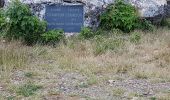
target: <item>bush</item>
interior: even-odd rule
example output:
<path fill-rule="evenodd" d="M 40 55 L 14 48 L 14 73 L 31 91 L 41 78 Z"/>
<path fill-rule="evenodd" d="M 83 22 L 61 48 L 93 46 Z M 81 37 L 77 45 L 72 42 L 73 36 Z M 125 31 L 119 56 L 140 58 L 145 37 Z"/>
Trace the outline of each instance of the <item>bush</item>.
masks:
<path fill-rule="evenodd" d="M 48 44 L 46 43 L 55 44 L 57 42 L 58 42 L 64 39 L 65 35 L 64 36 L 64 31 L 62 30 L 52 30 L 50 31 L 49 31 L 41 35 L 43 43 L 44 43 Z"/>
<path fill-rule="evenodd" d="M 115 3 L 109 6 L 108 7 L 106 11 L 102 16 L 101 14 L 100 21 L 100 25 L 103 29 L 110 30 L 113 28 L 117 28 L 120 29 L 125 32 L 130 32 L 130 31 L 135 29 L 138 19 L 138 17 L 137 13 L 135 9 L 132 5 L 128 4 L 127 4 L 122 0 L 116 0 Z"/>
<path fill-rule="evenodd" d="M 129 32 L 137 28 L 148 28 L 146 27 L 142 27 L 141 24 L 147 26 L 145 25 L 150 25 L 146 22 L 148 21 L 144 21 L 144 22 L 139 19 L 138 13 L 135 8 L 131 5 L 127 3 L 126 3 L 122 0 L 116 0 L 114 4 L 109 5 L 106 10 L 100 17 L 100 25 L 99 25 L 102 29 L 106 30 L 119 29 L 123 31 L 124 32 Z"/>
<path fill-rule="evenodd" d="M 37 17 L 32 15 L 31 11 L 27 5 L 23 4 L 17 0 L 16 0 L 12 2 L 7 9 L 6 13 L 6 17 L 9 18 L 9 22 L 6 24 L 8 24 L 6 37 L 10 39 L 19 39 L 23 40 L 25 44 L 31 45 L 37 42 L 42 33 L 44 33 L 46 29 L 46 22 L 42 21 L 40 21 Z"/>
<path fill-rule="evenodd" d="M 87 27 L 83 27 L 81 30 L 80 35 L 79 33 L 80 38 L 87 39 L 91 38 L 95 36 L 95 33 L 92 31 L 93 30 Z"/>

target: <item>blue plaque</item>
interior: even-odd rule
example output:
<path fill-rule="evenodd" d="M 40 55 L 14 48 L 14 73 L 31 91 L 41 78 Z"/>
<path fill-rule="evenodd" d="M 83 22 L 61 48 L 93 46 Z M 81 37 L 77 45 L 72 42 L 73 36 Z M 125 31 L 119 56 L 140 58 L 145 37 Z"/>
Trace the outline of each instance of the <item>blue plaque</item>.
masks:
<path fill-rule="evenodd" d="M 46 8 L 45 19 L 47 22 L 47 30 L 58 29 L 63 29 L 65 33 L 66 32 L 80 32 L 81 28 L 82 26 L 83 28 L 84 18 L 84 12 L 83 5 L 47 5 Z"/>

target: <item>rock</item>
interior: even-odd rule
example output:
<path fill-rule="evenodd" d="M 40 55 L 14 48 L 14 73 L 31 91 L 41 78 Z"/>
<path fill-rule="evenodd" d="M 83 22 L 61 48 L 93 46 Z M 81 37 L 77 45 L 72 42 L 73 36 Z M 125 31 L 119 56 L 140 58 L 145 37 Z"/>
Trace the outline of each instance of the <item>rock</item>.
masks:
<path fill-rule="evenodd" d="M 99 16 L 109 4 L 114 3 L 113 0 L 20 0 L 24 3 L 29 4 L 32 9 L 33 13 L 40 17 L 39 18 L 43 19 L 45 14 L 45 5 L 54 4 L 70 5 L 75 5 L 80 4 L 85 5 L 84 8 L 85 13 L 84 26 L 97 27 L 99 23 Z M 165 7 L 167 5 L 167 1 L 165 0 L 124 0 L 127 2 L 131 4 L 137 8 L 140 16 L 142 17 L 153 18 L 156 16 L 160 15 L 163 16 L 166 14 Z M 6 2 L 7 5 L 9 1 L 9 0 L 5 0 Z M 159 17 L 158 18 L 159 20 Z"/>
<path fill-rule="evenodd" d="M 129 2 L 137 8 L 141 17 L 154 17 L 161 14 L 161 15 L 164 14 L 165 14 L 165 6 L 167 5 L 167 1 L 165 0 L 129 0 Z"/>

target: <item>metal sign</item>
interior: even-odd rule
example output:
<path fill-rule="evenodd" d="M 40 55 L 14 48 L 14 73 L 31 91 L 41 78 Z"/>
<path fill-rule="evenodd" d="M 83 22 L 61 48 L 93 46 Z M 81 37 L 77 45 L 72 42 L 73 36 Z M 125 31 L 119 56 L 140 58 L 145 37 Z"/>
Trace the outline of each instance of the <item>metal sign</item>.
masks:
<path fill-rule="evenodd" d="M 80 32 L 81 28 L 82 26 L 83 28 L 84 18 L 84 12 L 83 5 L 47 5 L 46 8 L 45 19 L 47 22 L 47 28 L 48 30 L 57 29 L 62 29 L 66 32 Z"/>

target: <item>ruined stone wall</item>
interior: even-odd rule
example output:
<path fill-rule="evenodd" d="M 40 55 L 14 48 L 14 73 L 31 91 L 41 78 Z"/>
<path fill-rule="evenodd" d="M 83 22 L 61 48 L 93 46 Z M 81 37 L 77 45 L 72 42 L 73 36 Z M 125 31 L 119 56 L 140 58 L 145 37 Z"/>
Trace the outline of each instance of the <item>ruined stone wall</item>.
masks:
<path fill-rule="evenodd" d="M 32 9 L 33 13 L 37 15 L 40 19 L 43 19 L 45 14 L 45 6 L 48 5 L 54 4 L 59 5 L 84 5 L 84 14 L 85 16 L 84 21 L 84 25 L 87 26 L 94 27 L 98 26 L 99 22 L 98 17 L 104 10 L 109 4 L 114 3 L 114 0 L 21 0 L 21 2 L 28 4 Z M 165 0 L 124 0 L 127 2 L 131 4 L 137 8 L 139 12 L 141 17 L 155 18 L 153 17 L 157 16 L 164 16 L 167 12 L 167 10 L 165 10 L 165 6 L 167 5 L 167 1 Z M 10 1 L 11 0 L 9 0 L 5 0 L 7 6 Z"/>

